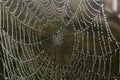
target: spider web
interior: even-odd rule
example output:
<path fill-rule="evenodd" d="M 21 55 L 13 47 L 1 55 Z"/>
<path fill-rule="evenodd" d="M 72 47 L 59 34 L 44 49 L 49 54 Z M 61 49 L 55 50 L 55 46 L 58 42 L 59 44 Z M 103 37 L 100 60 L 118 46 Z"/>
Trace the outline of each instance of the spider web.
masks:
<path fill-rule="evenodd" d="M 106 16 L 104 11 L 104 7 L 103 0 L 78 0 L 79 2 L 74 10 L 70 0 L 1 0 L 1 22 L 0 31 L 2 51 L 2 60 L 4 68 L 4 76 L 6 80 L 120 80 L 120 43 L 116 39 L 111 31 L 111 30 L 106 19 Z"/>

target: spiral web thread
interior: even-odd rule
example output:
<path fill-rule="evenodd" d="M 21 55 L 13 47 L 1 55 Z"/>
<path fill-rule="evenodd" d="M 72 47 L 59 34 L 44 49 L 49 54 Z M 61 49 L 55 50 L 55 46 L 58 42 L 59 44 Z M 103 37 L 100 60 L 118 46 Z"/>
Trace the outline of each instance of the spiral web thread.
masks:
<path fill-rule="evenodd" d="M 1 20 L 0 31 L 2 51 L 2 60 L 4 68 L 4 76 L 6 80 L 120 80 L 120 43 L 116 39 L 111 31 L 106 18 L 104 10 L 104 5 L 102 0 L 79 0 L 79 3 L 75 11 L 73 10 L 69 0 L 2 0 L 0 5 L 1 7 L 1 14 L 0 12 Z M 59 29 L 57 35 L 51 35 L 48 30 L 49 29 L 48 27 L 51 23 L 56 25 Z M 72 36 L 72 42 L 71 42 L 64 38 L 65 33 L 70 27 L 72 30 L 72 32 L 66 35 Z M 66 50 L 66 52 L 59 50 L 64 43 L 72 47 L 65 46 L 71 50 Z M 71 51 L 71 58 L 68 58 L 69 60 L 65 62 L 65 54 L 69 54 Z M 46 40 L 54 42 L 48 45 L 46 44 Z M 54 43 L 56 47 L 50 48 Z M 60 60 L 55 58 L 56 56 L 60 57 Z M 50 53 L 49 55 L 45 53 Z M 48 28 L 47 31 L 46 26 Z M 66 49 L 61 49 L 64 50 Z"/>

